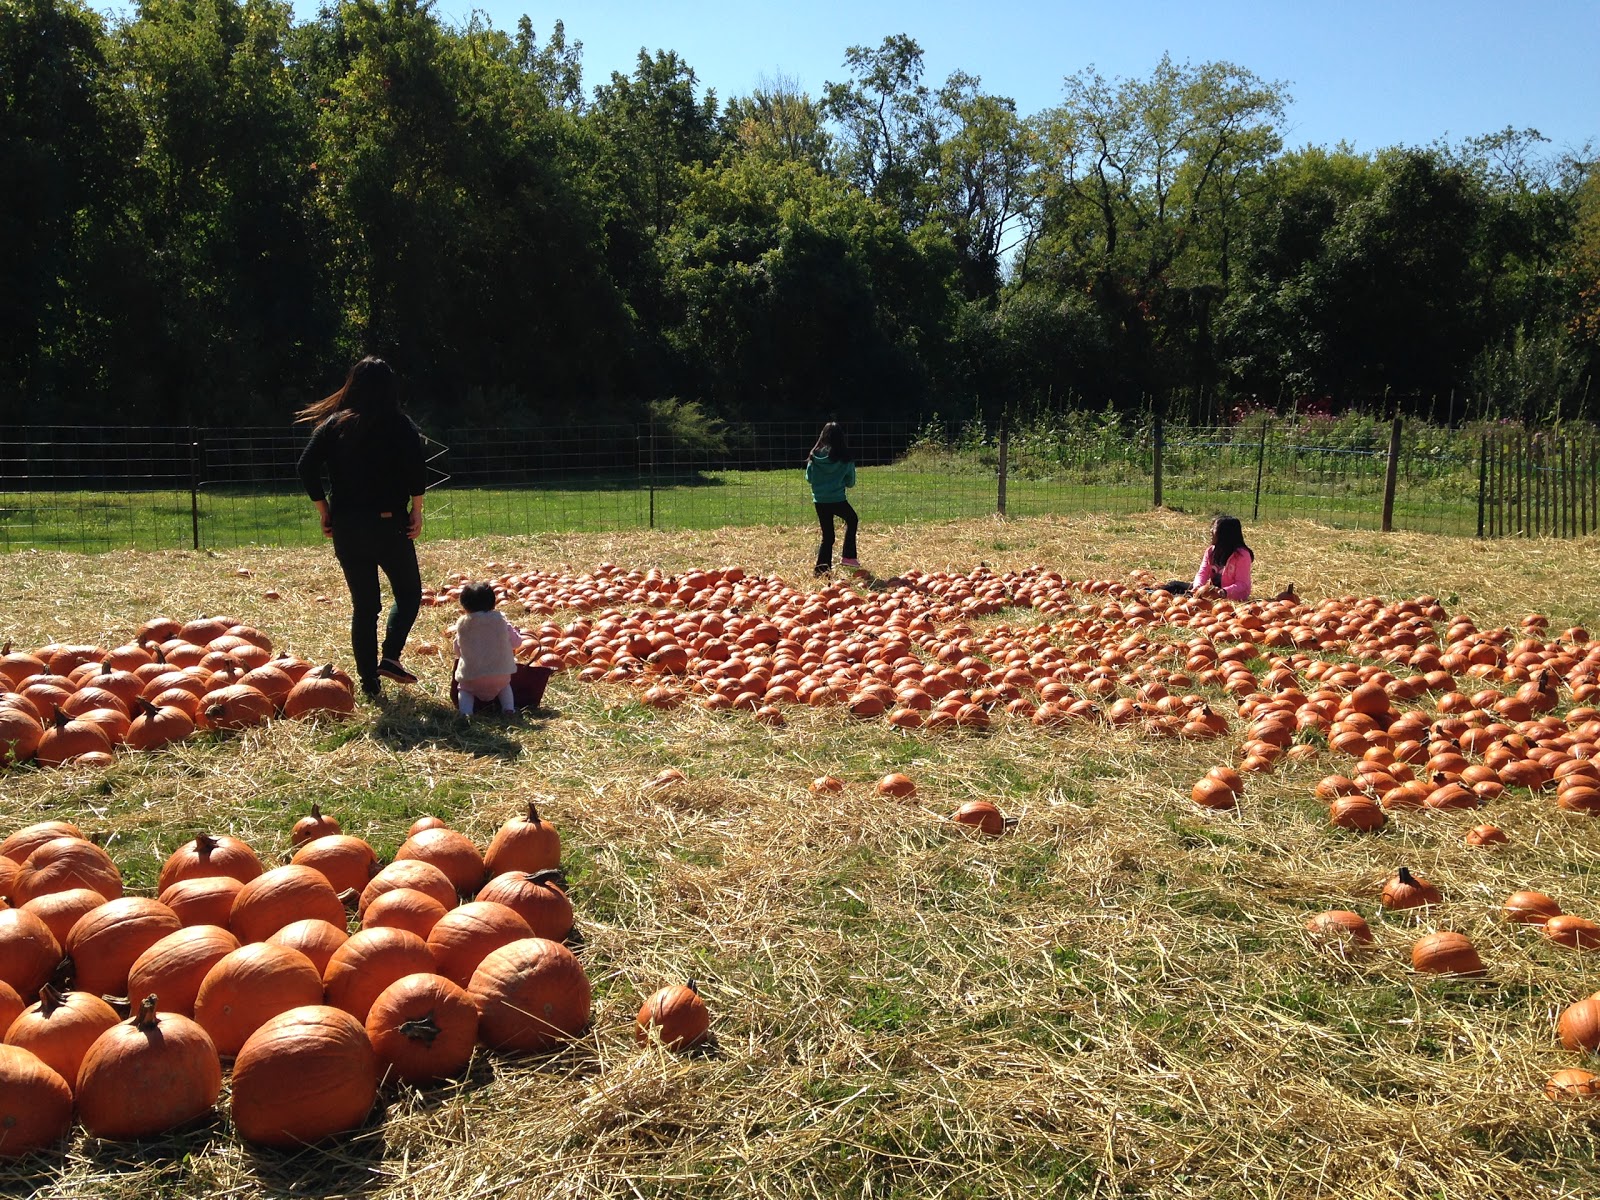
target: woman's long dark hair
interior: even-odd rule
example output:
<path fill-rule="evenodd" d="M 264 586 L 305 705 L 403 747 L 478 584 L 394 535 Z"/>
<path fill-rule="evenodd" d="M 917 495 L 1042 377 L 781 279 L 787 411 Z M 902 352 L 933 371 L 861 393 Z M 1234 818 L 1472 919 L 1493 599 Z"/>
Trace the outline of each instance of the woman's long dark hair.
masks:
<path fill-rule="evenodd" d="M 297 421 L 315 423 L 337 414 L 388 416 L 399 414 L 398 380 L 391 366 L 382 358 L 367 356 L 352 366 L 343 385 L 335 392 L 299 411 Z"/>
<path fill-rule="evenodd" d="M 808 461 L 821 451 L 826 451 L 832 462 L 852 462 L 853 458 L 843 428 L 839 423 L 830 421 L 823 426 L 816 442 L 808 455 Z"/>
<path fill-rule="evenodd" d="M 1214 572 L 1219 572 L 1235 552 L 1242 549 L 1253 559 L 1253 552 L 1244 541 L 1241 523 L 1238 518 L 1228 515 L 1219 515 L 1214 521 L 1209 559 Z"/>

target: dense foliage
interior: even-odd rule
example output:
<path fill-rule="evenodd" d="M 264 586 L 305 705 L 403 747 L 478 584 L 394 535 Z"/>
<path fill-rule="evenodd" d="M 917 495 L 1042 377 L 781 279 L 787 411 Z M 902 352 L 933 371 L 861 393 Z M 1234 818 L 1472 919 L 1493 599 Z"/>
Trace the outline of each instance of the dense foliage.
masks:
<path fill-rule="evenodd" d="M 629 421 L 653 409 L 694 421 L 1051 411 L 1088 399 L 1090 408 L 1372 400 L 1390 390 L 1429 415 L 1573 416 L 1597 404 L 1588 384 L 1600 355 L 1600 174 L 1585 153 L 1557 157 L 1533 130 L 1372 154 L 1285 145 L 1287 88 L 1230 63 L 1160 63 L 1143 79 L 1106 79 L 1091 68 L 1066 76 L 1060 105 L 1029 116 L 964 72 L 930 85 L 918 44 L 903 34 L 845 52 L 842 77 L 814 97 L 783 79 L 736 98 L 717 98 L 674 51 L 641 52 L 632 72 L 585 85 L 580 44 L 564 34 L 444 24 L 426 0 L 347 0 L 300 24 L 281 0 L 142 0 L 114 23 L 74 0 L 0 0 L 0 399 L 11 422 L 50 410 L 57 420 L 280 422 L 362 351 L 389 355 L 412 381 L 416 409 L 493 423 Z"/>

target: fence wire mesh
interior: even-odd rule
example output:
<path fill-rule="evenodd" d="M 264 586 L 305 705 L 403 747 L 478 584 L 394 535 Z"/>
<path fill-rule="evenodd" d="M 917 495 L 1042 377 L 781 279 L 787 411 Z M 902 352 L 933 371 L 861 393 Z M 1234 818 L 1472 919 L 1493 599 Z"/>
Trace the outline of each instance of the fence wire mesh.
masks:
<path fill-rule="evenodd" d="M 1232 425 L 1165 425 L 1146 419 L 1102 418 L 1065 428 L 945 430 L 930 424 L 861 422 L 849 428 L 860 483 L 851 498 L 867 521 L 884 524 L 1005 515 L 1131 514 L 1159 504 L 1200 515 L 1226 511 L 1255 522 L 1305 517 L 1348 529 L 1383 528 L 1387 471 L 1393 458 L 1392 528 L 1464 535 L 1585 534 L 1595 527 L 1600 459 L 1589 435 L 1515 429 L 1453 430 L 1419 424 L 1392 430 L 1382 422 L 1334 430 L 1301 420 L 1256 414 Z M 649 425 L 525 429 L 459 428 L 430 430 L 429 536 L 456 537 L 649 528 L 693 530 L 732 525 L 809 526 L 815 518 L 801 470 L 817 430 L 811 425 L 774 423 L 740 428 L 708 442 Z M 304 429 L 0 426 L 0 551 L 318 544 L 321 529 L 295 475 Z"/>

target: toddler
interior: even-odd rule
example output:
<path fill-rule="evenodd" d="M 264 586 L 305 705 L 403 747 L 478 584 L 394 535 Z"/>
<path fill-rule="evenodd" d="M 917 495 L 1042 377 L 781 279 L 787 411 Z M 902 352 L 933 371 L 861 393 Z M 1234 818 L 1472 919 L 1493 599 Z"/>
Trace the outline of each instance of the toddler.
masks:
<path fill-rule="evenodd" d="M 523 635 L 496 610 L 496 596 L 493 586 L 485 581 L 463 585 L 459 599 L 464 613 L 451 628 L 451 637 L 458 657 L 455 669 L 459 711 L 470 717 L 478 704 L 497 700 L 503 714 L 515 711 L 510 679 L 517 668 L 515 653 Z"/>

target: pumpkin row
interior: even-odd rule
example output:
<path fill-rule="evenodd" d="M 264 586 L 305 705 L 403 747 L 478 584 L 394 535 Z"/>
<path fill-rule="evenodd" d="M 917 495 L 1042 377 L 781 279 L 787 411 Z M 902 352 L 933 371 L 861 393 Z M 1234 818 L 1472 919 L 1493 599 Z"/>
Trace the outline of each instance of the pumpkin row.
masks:
<path fill-rule="evenodd" d="M 303 718 L 318 714 L 341 715 L 355 711 L 354 691 L 350 678 L 331 664 L 319 667 L 291 655 L 275 655 L 268 635 L 222 616 L 181 624 L 169 618 L 155 618 L 142 624 L 131 642 L 107 650 L 98 646 L 53 644 L 31 652 L 13 651 L 8 643 L 0 657 L 0 766 L 32 760 L 43 766 L 108 764 L 117 748 L 149 752 L 182 742 L 205 730 L 242 730 L 277 716 Z"/>
<path fill-rule="evenodd" d="M 385 1074 L 416 1083 L 463 1072 L 476 1044 L 502 1051 L 542 1053 L 584 1032 L 592 997 L 581 963 L 560 940 L 572 929 L 572 908 L 555 870 L 507 869 L 483 885 L 483 856 L 469 892 L 427 857 L 402 857 L 378 871 L 367 843 L 337 831 L 337 821 L 315 809 L 293 829 L 297 861 L 268 871 L 238 838 L 203 835 L 175 851 L 163 866 L 161 900 L 121 895 L 121 877 L 107 855 L 67 822 L 45 822 L 17 831 L 0 844 L 0 862 L 15 868 L 3 890 L 21 907 L 0 909 L 0 1024 L 7 1049 L 0 1061 L 1 1155 L 25 1152 L 60 1138 L 74 1105 L 85 1130 L 98 1137 L 125 1138 L 159 1134 L 209 1110 L 220 1092 L 220 1061 L 233 1057 L 233 1120 L 241 1138 L 266 1145 L 299 1144 L 341 1132 L 364 1121 Z M 637 1033 L 675 1047 L 704 1039 L 710 1019 L 692 986 L 659 990 L 639 1011 Z M 559 834 L 531 808 L 502 827 L 486 856 L 498 865 L 559 862 Z M 421 819 L 402 851 L 445 861 L 466 839 L 433 818 Z M 346 933 L 345 905 L 334 885 L 348 870 L 366 886 L 346 891 L 362 922 L 356 934 Z M 105 996 L 133 996 L 137 1011 L 123 1023 Z M 154 1082 L 177 1074 L 182 1088 Z"/>

